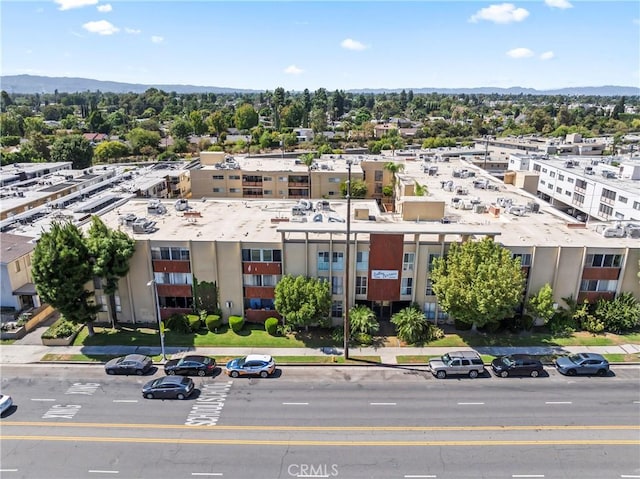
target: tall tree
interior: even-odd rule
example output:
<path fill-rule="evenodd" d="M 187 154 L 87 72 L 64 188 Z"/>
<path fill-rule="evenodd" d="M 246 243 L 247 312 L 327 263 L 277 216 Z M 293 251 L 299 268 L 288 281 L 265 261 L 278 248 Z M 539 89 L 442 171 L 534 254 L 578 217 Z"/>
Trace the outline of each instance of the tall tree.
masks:
<path fill-rule="evenodd" d="M 307 327 L 315 323 L 323 323 L 328 320 L 331 307 L 331 294 L 329 282 L 318 278 L 308 278 L 301 276 L 284 275 L 275 288 L 275 308 L 287 324 L 298 327 L 303 326 Z"/>
<path fill-rule="evenodd" d="M 242 130 L 249 130 L 254 127 L 258 125 L 258 114 L 254 108 L 251 104 L 243 104 L 237 108 L 234 117 L 234 122 L 237 129 Z"/>
<path fill-rule="evenodd" d="M 93 260 L 93 273 L 104 280 L 103 289 L 109 300 L 109 311 L 113 328 L 117 325 L 116 303 L 115 296 L 120 278 L 124 277 L 129 272 L 129 262 L 135 251 L 135 241 L 124 232 L 107 227 L 98 216 L 92 216 L 92 226 L 88 230 L 87 245 Z"/>
<path fill-rule="evenodd" d="M 489 238 L 478 241 L 467 241 L 461 244 L 452 243 L 446 258 L 436 258 L 431 275 L 433 289 L 441 308 L 454 318 L 468 324 L 472 324 L 474 330 L 489 323 L 497 322 L 511 315 L 522 300 L 525 280 L 519 258 L 513 258 L 508 250 Z"/>
<path fill-rule="evenodd" d="M 552 318 L 556 311 L 553 293 L 551 286 L 547 283 L 534 295 L 530 297 L 527 303 L 527 311 L 535 317 L 543 320 L 545 324 Z"/>
<path fill-rule="evenodd" d="M 80 230 L 71 223 L 54 223 L 49 231 L 42 234 L 35 248 L 32 265 L 32 273 L 36 288 L 41 299 L 55 308 L 68 320 L 77 324 L 86 324 L 90 335 L 93 335 L 92 324 L 100 307 L 91 301 L 93 293 L 86 289 L 86 284 L 93 278 L 93 267 L 90 260 L 91 256 Z"/>
<path fill-rule="evenodd" d="M 68 135 L 57 139 L 53 144 L 51 150 L 51 160 L 54 162 L 59 162 L 72 161 L 72 169 L 83 169 L 91 166 L 94 152 L 90 142 L 80 135 Z"/>
<path fill-rule="evenodd" d="M 384 164 L 384 169 L 388 171 L 392 174 L 391 186 L 392 190 L 392 196 L 393 206 L 394 212 L 396 208 L 395 203 L 396 197 L 396 193 L 397 173 L 404 171 L 404 164 L 395 162 L 393 161 L 389 161 Z"/>

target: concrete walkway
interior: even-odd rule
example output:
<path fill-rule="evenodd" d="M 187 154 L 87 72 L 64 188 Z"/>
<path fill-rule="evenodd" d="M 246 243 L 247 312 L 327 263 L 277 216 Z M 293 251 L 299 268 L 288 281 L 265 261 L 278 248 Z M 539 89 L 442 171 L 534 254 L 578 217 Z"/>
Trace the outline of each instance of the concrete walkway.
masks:
<path fill-rule="evenodd" d="M 516 353 L 536 355 L 567 354 L 578 352 L 591 352 L 603 354 L 640 354 L 640 345 L 630 344 L 626 345 L 611 346 L 533 347 L 502 347 L 498 346 L 473 348 L 467 347 L 361 347 L 349 348 L 350 357 L 371 356 L 379 356 L 383 364 L 397 364 L 397 356 L 434 356 L 457 350 L 474 350 L 481 354 L 497 356 Z M 43 356 L 48 353 L 59 354 L 110 355 L 123 355 L 133 353 L 152 355 L 160 355 L 160 347 L 132 346 L 62 346 L 50 347 L 39 344 L 26 344 L 17 342 L 11 345 L 0 345 L 0 364 L 30 364 L 40 362 Z M 194 348 L 184 347 L 166 347 L 167 356 L 186 351 L 213 356 L 241 356 L 252 353 L 276 356 L 341 356 L 343 352 L 342 348 L 257 348 L 211 347 Z"/>

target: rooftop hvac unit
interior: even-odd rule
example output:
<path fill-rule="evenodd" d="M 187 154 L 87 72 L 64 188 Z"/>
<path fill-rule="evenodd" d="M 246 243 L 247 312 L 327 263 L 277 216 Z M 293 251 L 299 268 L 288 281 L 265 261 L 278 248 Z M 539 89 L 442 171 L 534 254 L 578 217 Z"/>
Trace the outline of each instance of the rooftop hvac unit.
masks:
<path fill-rule="evenodd" d="M 621 238 L 625 236 L 625 230 L 623 227 L 619 226 L 611 226 L 613 227 L 608 227 L 603 230 L 602 233 L 603 236 L 609 238 Z"/>
<path fill-rule="evenodd" d="M 175 203 L 175 209 L 178 211 L 185 211 L 189 208 L 187 199 L 178 199 Z"/>
<path fill-rule="evenodd" d="M 482 214 L 486 212 L 486 206 L 482 204 L 476 204 L 474 207 L 474 213 Z"/>
<path fill-rule="evenodd" d="M 540 206 L 538 203 L 534 202 L 529 202 L 527 205 L 527 209 L 533 213 L 538 213 L 540 208 Z"/>

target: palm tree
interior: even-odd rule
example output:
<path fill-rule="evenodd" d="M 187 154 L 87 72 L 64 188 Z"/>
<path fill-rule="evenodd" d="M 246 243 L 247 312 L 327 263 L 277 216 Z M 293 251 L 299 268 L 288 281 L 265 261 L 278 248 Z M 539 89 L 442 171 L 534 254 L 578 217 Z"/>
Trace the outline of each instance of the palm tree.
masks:
<path fill-rule="evenodd" d="M 427 196 L 428 194 L 428 187 L 419 183 L 415 181 L 414 191 L 414 195 L 417 196 Z"/>
<path fill-rule="evenodd" d="M 368 307 L 364 305 L 358 305 L 350 309 L 349 313 L 350 323 L 350 331 L 352 336 L 356 336 L 362 334 L 372 335 L 378 332 L 379 328 L 379 324 L 375 313 Z"/>
<path fill-rule="evenodd" d="M 392 196 L 393 211 L 396 211 L 395 204 L 395 199 L 396 189 L 395 189 L 397 178 L 397 173 L 404 171 L 404 164 L 400 163 L 397 163 L 393 161 L 385 162 L 384 169 L 388 171 L 392 174 L 391 186 L 393 191 Z"/>
<path fill-rule="evenodd" d="M 312 153 L 305 153 L 299 156 L 302 163 L 306 165 L 308 169 L 309 179 L 309 199 L 313 198 L 312 197 L 311 182 L 311 171 L 315 158 L 314 154 Z"/>
<path fill-rule="evenodd" d="M 424 313 L 415 307 L 406 307 L 392 316 L 391 321 L 395 326 L 398 338 L 408 344 L 413 344 L 423 342 L 427 338 L 430 327 L 427 321 Z"/>

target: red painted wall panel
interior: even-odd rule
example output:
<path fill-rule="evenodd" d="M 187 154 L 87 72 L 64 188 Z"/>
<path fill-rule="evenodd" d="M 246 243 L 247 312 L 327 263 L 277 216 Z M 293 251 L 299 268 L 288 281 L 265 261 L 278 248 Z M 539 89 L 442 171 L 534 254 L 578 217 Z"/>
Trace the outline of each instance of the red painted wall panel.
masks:
<path fill-rule="evenodd" d="M 582 278 L 584 280 L 596 279 L 603 280 L 615 280 L 619 278 L 620 268 L 608 267 L 592 267 L 590 268 L 584 268 Z"/>
<path fill-rule="evenodd" d="M 244 286 L 244 297 L 247 298 L 275 299 L 275 287 L 257 286 Z"/>
<path fill-rule="evenodd" d="M 401 274 L 402 269 L 404 238 L 404 234 L 370 234 L 369 263 L 369 273 L 367 299 L 373 301 L 396 301 L 400 299 Z M 372 279 L 371 274 L 372 270 L 386 270 L 397 271 L 397 279 Z"/>
<path fill-rule="evenodd" d="M 159 284 L 157 286 L 158 292 L 158 296 L 169 297 L 192 297 L 192 286 L 187 284 L 183 285 Z"/>
<path fill-rule="evenodd" d="M 176 273 L 190 273 L 190 262 L 181 260 L 153 260 L 153 272 Z"/>
<path fill-rule="evenodd" d="M 265 274 L 276 275 L 280 275 L 282 271 L 281 263 L 277 262 L 268 262 L 270 263 L 262 262 L 243 262 L 243 274 L 248 274 L 261 275 Z"/>

